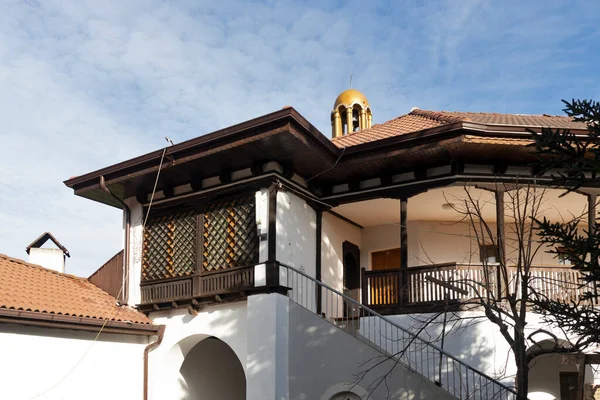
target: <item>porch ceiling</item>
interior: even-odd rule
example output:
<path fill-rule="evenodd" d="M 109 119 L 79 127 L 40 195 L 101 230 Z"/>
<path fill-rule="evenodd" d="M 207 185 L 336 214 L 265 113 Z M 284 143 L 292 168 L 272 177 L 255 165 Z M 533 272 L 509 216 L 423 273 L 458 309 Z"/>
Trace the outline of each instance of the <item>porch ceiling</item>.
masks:
<path fill-rule="evenodd" d="M 464 186 L 450 186 L 431 190 L 408 199 L 408 221 L 435 221 L 454 222 L 460 220 L 460 215 L 450 206 L 445 204 L 459 204 L 467 198 L 467 193 Z M 346 204 L 333 208 L 335 212 L 351 220 L 364 227 L 368 227 L 389 224 L 398 224 L 400 219 L 400 201 L 396 199 L 379 198 L 375 199 Z M 561 197 L 563 190 L 549 189 L 544 193 L 540 210 L 540 215 L 556 221 L 564 219 L 569 219 L 576 215 L 580 215 L 587 208 L 587 197 L 576 193 L 571 193 Z M 495 202 L 493 193 L 473 187 L 468 187 L 470 195 L 479 201 L 482 206 L 483 216 L 486 222 L 495 223 L 496 219 L 495 210 Z M 507 194 L 504 200 L 508 205 L 509 199 Z M 507 210 L 506 214 L 508 219 L 510 213 Z"/>

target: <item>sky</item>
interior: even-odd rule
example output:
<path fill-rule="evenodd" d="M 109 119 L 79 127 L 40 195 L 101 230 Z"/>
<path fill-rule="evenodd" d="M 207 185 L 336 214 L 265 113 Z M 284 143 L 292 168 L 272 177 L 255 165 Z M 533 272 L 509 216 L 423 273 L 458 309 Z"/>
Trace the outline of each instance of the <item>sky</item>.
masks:
<path fill-rule="evenodd" d="M 62 182 L 67 179 L 165 146 L 165 135 L 176 143 L 292 105 L 326 135 L 330 133 L 329 115 L 337 94 L 348 88 L 351 73 L 354 86 L 368 97 L 376 124 L 409 112 L 411 108 L 533 114 L 562 114 L 561 99 L 582 98 L 600 99 L 600 28 L 597 23 L 600 3 L 592 1 L 481 1 L 477 0 L 385 1 L 237 1 L 223 0 L 173 1 L 131 0 L 63 1 L 3 0 L 0 10 L 0 253 L 26 260 L 25 246 L 47 230 L 72 252 L 66 267 L 69 274 L 88 276 L 123 247 L 122 211 L 75 196 Z"/>

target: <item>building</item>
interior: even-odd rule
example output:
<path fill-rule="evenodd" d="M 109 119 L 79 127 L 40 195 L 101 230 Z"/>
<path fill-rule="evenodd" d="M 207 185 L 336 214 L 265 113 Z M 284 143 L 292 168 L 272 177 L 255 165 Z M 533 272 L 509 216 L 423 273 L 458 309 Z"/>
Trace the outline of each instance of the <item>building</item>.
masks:
<path fill-rule="evenodd" d="M 459 277 L 467 276 L 490 293 L 511 291 L 510 285 L 491 280 L 490 270 L 501 260 L 506 266 L 515 257 L 506 206 L 520 189 L 543 187 L 548 178 L 529 165 L 534 160 L 529 129 L 562 128 L 585 135 L 587 126 L 564 117 L 416 110 L 387 122 L 373 125 L 373 113 L 364 94 L 352 89 L 339 95 L 331 113 L 332 139 L 326 137 L 291 107 L 65 181 L 75 194 L 124 210 L 124 267 L 103 270 L 95 283 L 112 293 L 121 286 L 121 300 L 145 313 L 154 325 L 165 326 L 148 357 L 148 399 L 330 399 L 381 398 L 514 398 L 514 367 L 502 338 L 491 323 L 474 324 L 446 337 L 442 350 L 437 328 L 426 328 L 415 337 L 415 320 L 442 310 L 477 316 L 478 310 L 461 308 L 473 295 L 472 287 L 458 287 Z M 580 398 L 595 381 L 588 364 L 594 356 L 551 354 L 531 365 L 530 398 Z M 566 257 L 553 258 L 542 249 L 531 257 L 541 293 L 562 298 L 576 298 L 582 291 Z M 559 198 L 560 191 L 546 189 L 539 210 L 551 220 L 595 208 L 597 189 L 583 188 L 581 193 Z M 487 238 L 476 237 L 471 225 L 459 216 L 465 197 L 475 198 L 489 229 Z M 544 324 L 534 313 L 527 321 L 533 332 Z M 557 338 L 566 344 L 570 339 L 557 332 Z M 548 345 L 548 335 L 535 346 Z"/>
<path fill-rule="evenodd" d="M 0 366 L 2 381 L 0 388 L 0 398 L 18 400 L 23 399 L 142 398 L 145 388 L 145 355 L 161 328 L 144 315 L 130 307 L 118 304 L 117 300 L 85 279 L 0 254 L 0 351 L 3 361 Z M 49 267 L 57 267 L 57 261 L 69 252 L 51 234 L 45 233 L 28 248 L 31 258 L 47 262 Z M 45 236 L 57 245 L 57 249 L 45 248 L 44 256 L 36 256 L 34 250 L 41 247 Z"/>

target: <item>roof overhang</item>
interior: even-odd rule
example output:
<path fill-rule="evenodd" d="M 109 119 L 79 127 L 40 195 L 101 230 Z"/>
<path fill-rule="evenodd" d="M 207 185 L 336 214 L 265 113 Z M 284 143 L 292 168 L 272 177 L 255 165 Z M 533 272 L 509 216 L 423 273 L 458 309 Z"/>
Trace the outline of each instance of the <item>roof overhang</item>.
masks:
<path fill-rule="evenodd" d="M 523 165 L 537 160 L 533 148 L 526 145 L 532 142 L 531 129 L 541 132 L 541 127 L 531 127 L 485 124 L 463 121 L 454 122 L 436 127 L 343 148 L 338 147 L 291 107 L 159 150 L 65 181 L 66 186 L 74 189 L 75 194 L 120 208 L 120 202 L 100 187 L 100 181 L 103 176 L 110 192 L 120 200 L 152 192 L 155 182 L 157 171 L 161 169 L 157 190 L 184 185 L 220 175 L 225 171 L 231 172 L 274 161 L 306 179 L 315 187 L 323 187 L 405 171 L 458 162 L 483 163 L 507 163 Z M 584 135 L 588 132 L 583 130 L 571 132 Z"/>
<path fill-rule="evenodd" d="M 161 190 L 165 185 L 176 186 L 218 175 L 224 170 L 233 171 L 251 167 L 257 163 L 275 161 L 305 175 L 316 174 L 331 166 L 341 151 L 293 108 L 287 108 L 282 110 L 181 143 L 80 176 L 72 178 L 63 182 L 78 195 L 120 208 L 121 204 L 100 188 L 100 178 L 104 177 L 106 185 L 113 195 L 122 200 L 136 195 L 140 192 L 147 193 L 152 191 L 164 150 L 164 158 L 157 190 Z"/>
<path fill-rule="evenodd" d="M 97 332 L 149 336 L 156 335 L 160 328 L 160 325 L 148 324 L 130 323 L 122 321 L 107 321 L 102 319 L 98 319 L 36 312 L 10 309 L 0 309 L 0 323 L 7 323 L 47 328 L 65 329 Z"/>

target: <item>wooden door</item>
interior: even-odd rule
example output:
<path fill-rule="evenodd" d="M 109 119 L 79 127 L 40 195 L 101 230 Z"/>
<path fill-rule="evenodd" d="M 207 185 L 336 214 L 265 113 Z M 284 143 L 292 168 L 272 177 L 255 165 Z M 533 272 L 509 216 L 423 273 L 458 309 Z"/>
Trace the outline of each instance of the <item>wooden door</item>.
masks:
<path fill-rule="evenodd" d="M 399 273 L 401 254 L 399 248 L 372 253 L 371 265 L 373 271 L 380 271 L 382 274 L 373 275 L 371 279 L 370 296 L 372 304 L 381 305 L 390 305 L 397 304 L 399 300 Z"/>
<path fill-rule="evenodd" d="M 395 248 L 397 249 L 386 250 L 372 253 L 372 270 L 377 270 L 396 269 L 400 268 L 401 258 L 400 252 L 400 248 Z"/>

